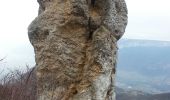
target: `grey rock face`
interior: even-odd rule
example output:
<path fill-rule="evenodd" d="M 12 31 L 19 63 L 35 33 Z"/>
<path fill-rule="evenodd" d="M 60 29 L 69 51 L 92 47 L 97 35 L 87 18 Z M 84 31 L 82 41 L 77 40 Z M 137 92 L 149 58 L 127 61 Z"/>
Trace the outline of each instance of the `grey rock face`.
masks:
<path fill-rule="evenodd" d="M 38 100 L 115 100 L 114 85 L 115 71 L 117 52 L 117 46 L 116 42 L 124 33 L 127 22 L 127 12 L 126 5 L 124 0 L 95 0 L 95 2 L 91 2 L 91 0 L 38 0 L 39 6 L 39 14 L 30 25 L 28 29 L 28 33 L 30 41 L 34 48 L 35 53 L 36 65 L 37 84 L 38 90 L 37 92 Z"/>

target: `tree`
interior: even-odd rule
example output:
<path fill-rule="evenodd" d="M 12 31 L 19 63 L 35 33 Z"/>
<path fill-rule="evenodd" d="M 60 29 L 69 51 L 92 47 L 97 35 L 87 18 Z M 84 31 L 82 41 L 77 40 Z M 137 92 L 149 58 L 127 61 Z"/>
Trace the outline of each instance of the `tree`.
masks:
<path fill-rule="evenodd" d="M 124 0 L 98 0 L 89 2 L 89 0 L 38 0 L 39 5 L 39 14 L 37 18 L 31 23 L 28 29 L 28 33 L 30 41 L 34 48 L 35 53 L 36 65 L 37 88 L 37 92 L 38 100 L 115 100 L 114 83 L 116 67 L 117 51 L 117 42 L 121 37 L 125 31 L 125 28 L 127 24 L 127 12 L 126 5 Z"/>

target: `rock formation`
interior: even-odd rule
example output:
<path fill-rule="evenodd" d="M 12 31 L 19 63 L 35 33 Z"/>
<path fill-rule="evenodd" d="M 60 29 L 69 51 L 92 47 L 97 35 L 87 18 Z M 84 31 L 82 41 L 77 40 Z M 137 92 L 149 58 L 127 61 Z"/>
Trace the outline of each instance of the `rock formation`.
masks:
<path fill-rule="evenodd" d="M 28 33 L 30 41 L 34 48 L 35 54 L 36 65 L 37 87 L 38 87 L 37 94 L 38 100 L 115 100 L 114 85 L 115 72 L 116 68 L 117 46 L 116 42 L 122 36 L 125 31 L 125 28 L 127 24 L 127 12 L 126 5 L 124 0 L 38 0 L 39 6 L 39 14 L 30 25 L 28 29 Z"/>

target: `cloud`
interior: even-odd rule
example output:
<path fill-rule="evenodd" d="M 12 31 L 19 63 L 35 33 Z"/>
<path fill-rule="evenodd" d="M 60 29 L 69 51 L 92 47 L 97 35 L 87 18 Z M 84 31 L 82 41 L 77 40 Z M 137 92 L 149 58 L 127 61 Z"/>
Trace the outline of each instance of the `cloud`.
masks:
<path fill-rule="evenodd" d="M 126 0 L 129 12 L 130 12 L 130 14 L 134 15 L 138 14 L 141 15 L 145 14 L 146 15 L 170 15 L 170 13 L 168 13 L 170 10 L 170 5 L 169 7 L 170 1 L 168 0 Z"/>
<path fill-rule="evenodd" d="M 126 38 L 141 39 L 162 40 L 170 41 L 170 20 L 170 13 L 167 12 L 170 12 L 170 6 L 168 6 L 170 3 L 170 1 L 166 0 L 128 0 L 127 3 L 129 14 L 129 19 L 128 24 L 125 35 L 122 37 Z"/>
<path fill-rule="evenodd" d="M 38 5 L 35 0 L 2 0 L 0 4 L 0 10 L 1 14 L 0 19 L 0 47 L 0 58 L 2 57 L 6 57 L 5 62 L 2 64 L 6 67 L 15 68 L 13 67 L 24 66 L 27 62 L 27 64 L 34 65 L 34 60 L 33 49 L 30 44 L 28 39 L 27 32 L 27 28 L 30 22 L 37 16 L 38 6 Z"/>

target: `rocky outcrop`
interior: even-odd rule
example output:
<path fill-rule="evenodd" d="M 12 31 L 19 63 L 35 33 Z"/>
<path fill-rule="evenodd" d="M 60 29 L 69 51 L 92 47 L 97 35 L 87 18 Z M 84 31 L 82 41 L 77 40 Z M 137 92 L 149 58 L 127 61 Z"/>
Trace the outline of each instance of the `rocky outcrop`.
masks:
<path fill-rule="evenodd" d="M 38 100 L 115 100 L 114 85 L 115 71 L 117 52 L 117 47 L 116 43 L 119 38 L 123 35 L 127 22 L 127 11 L 125 1 L 123 0 L 61 0 L 38 0 L 39 6 L 39 14 L 37 18 L 31 23 L 28 29 L 28 33 L 30 41 L 34 48 L 35 54 L 36 65 L 37 87 L 37 92 Z"/>

